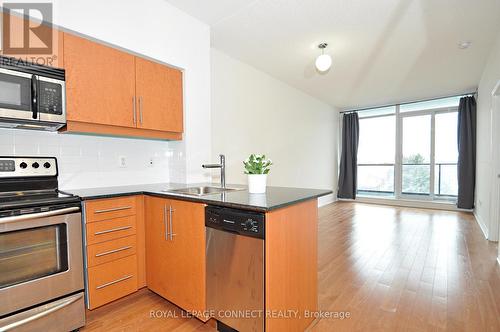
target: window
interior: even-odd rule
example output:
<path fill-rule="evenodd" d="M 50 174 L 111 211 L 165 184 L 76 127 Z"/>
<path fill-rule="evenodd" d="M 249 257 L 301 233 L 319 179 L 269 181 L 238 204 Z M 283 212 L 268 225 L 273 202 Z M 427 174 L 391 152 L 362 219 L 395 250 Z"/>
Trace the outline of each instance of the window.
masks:
<path fill-rule="evenodd" d="M 457 171 L 458 153 L 457 131 L 458 125 L 458 116 L 457 112 L 449 112 L 435 114 L 435 188 L 434 192 L 436 196 L 444 197 L 448 196 L 453 197 L 458 195 Z"/>
<path fill-rule="evenodd" d="M 364 110 L 358 113 L 360 118 L 360 135 L 358 153 L 358 195 L 389 196 L 399 198 L 426 199 L 455 199 L 458 191 L 457 176 L 457 162 L 458 158 L 457 139 L 458 104 L 461 96 L 428 101 Z"/>
<path fill-rule="evenodd" d="M 430 190 L 431 132 L 431 115 L 421 115 L 402 118 L 402 194 L 417 195 L 430 195 Z"/>
<path fill-rule="evenodd" d="M 395 130 L 396 126 L 395 106 L 390 108 L 376 109 L 365 112 L 360 120 L 360 141 L 358 151 L 358 191 L 369 194 L 386 195 L 394 195 L 394 178 L 395 156 Z M 381 132 L 380 128 L 385 128 Z"/>
<path fill-rule="evenodd" d="M 443 109 L 447 108 L 451 109 L 455 109 L 459 106 L 459 101 L 462 96 L 454 96 L 456 97 L 451 97 L 438 99 L 427 101 L 413 103 L 403 104 L 399 106 L 400 112 L 401 113 L 413 112 L 418 111 L 436 109 Z"/>

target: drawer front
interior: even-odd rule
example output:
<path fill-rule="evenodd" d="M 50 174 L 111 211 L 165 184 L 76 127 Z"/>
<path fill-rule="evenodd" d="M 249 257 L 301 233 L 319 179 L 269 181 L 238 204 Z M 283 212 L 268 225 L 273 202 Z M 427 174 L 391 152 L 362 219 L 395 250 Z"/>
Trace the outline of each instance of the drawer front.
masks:
<path fill-rule="evenodd" d="M 136 234 L 136 216 L 126 216 L 128 217 L 123 217 L 86 224 L 86 231 L 87 245 L 104 242 Z"/>
<path fill-rule="evenodd" d="M 121 217 L 135 215 L 136 213 L 136 196 L 128 196 L 130 197 L 125 197 L 109 199 L 96 200 L 92 200 L 85 203 L 86 222 L 89 223 L 97 221 Z"/>
<path fill-rule="evenodd" d="M 133 255 L 93 267 L 88 268 L 89 305 L 90 309 L 93 309 L 134 292 L 137 290 L 137 255 Z"/>
<path fill-rule="evenodd" d="M 113 240 L 95 244 L 87 246 L 87 262 L 89 267 L 98 265 L 109 262 L 128 256 L 135 254 L 137 249 L 136 242 L 136 234 L 131 236 L 125 237 Z"/>

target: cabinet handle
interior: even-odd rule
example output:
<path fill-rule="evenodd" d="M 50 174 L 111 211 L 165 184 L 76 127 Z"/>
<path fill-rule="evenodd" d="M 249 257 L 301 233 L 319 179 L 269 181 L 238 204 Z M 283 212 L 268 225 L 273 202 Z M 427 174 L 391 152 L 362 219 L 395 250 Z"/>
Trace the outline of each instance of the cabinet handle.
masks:
<path fill-rule="evenodd" d="M 100 235 L 109 233 L 119 231 L 129 229 L 133 227 L 131 226 L 123 226 L 125 227 L 120 227 L 107 230 L 96 232 L 95 231 L 94 235 Z"/>
<path fill-rule="evenodd" d="M 126 276 L 121 278 L 104 284 L 100 285 L 96 287 L 97 290 L 100 289 L 107 287 L 112 285 L 129 279 L 133 277 L 133 275 L 128 275 Z"/>
<path fill-rule="evenodd" d="M 124 207 L 119 207 L 107 209 L 97 210 L 94 211 L 94 214 L 98 214 L 102 213 L 118 211 L 130 209 L 133 207 L 131 206 L 122 206 Z"/>
<path fill-rule="evenodd" d="M 134 96 L 132 97 L 133 107 L 133 124 L 136 125 L 137 123 L 136 106 L 136 97 Z"/>
<path fill-rule="evenodd" d="M 139 99 L 139 119 L 141 126 L 143 123 L 143 112 L 142 107 L 143 109 L 142 104 L 142 96 L 140 96 Z"/>
<path fill-rule="evenodd" d="M 95 253 L 95 257 L 99 257 L 111 254 L 122 251 L 127 250 L 132 248 L 132 246 L 127 246 L 120 248 L 104 252 L 96 254 Z"/>
<path fill-rule="evenodd" d="M 165 240 L 168 241 L 169 239 L 169 230 L 168 232 L 169 226 L 167 220 L 167 207 L 168 206 L 164 205 L 163 217 L 163 221 L 165 225 Z"/>
<path fill-rule="evenodd" d="M 174 234 L 173 231 L 173 212 L 175 211 L 170 205 L 169 208 L 169 213 L 170 229 L 170 240 L 173 240 L 173 236 L 176 236 L 175 232 Z"/>

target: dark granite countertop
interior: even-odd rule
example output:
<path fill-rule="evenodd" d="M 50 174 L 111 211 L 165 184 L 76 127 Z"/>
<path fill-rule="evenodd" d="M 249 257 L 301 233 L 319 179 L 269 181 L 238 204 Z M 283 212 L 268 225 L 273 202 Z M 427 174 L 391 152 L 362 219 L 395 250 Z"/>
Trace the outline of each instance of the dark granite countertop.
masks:
<path fill-rule="evenodd" d="M 217 184 L 189 184 L 161 183 L 159 184 L 150 184 L 96 188 L 67 190 L 62 191 L 79 196 L 84 200 L 118 197 L 120 196 L 144 194 L 155 196 L 173 198 L 195 202 L 199 202 L 207 204 L 263 212 L 269 211 L 311 199 L 316 198 L 330 194 L 332 190 L 277 187 L 267 187 L 267 192 L 264 194 L 250 194 L 245 186 L 237 185 L 228 185 L 227 188 L 238 188 L 241 190 L 230 191 L 220 194 L 215 194 L 200 196 L 193 196 L 181 195 L 165 192 L 167 190 L 199 186 L 212 186 L 217 187 Z"/>

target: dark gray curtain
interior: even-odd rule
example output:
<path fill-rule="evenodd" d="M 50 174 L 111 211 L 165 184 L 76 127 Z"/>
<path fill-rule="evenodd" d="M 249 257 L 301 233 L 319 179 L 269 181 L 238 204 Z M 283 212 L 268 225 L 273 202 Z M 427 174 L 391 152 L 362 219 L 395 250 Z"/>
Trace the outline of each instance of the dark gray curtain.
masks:
<path fill-rule="evenodd" d="M 357 183 L 357 157 L 359 138 L 359 119 L 357 113 L 351 113 L 347 114 L 344 114 L 343 118 L 342 133 L 342 149 L 340 165 L 340 171 L 338 185 L 338 198 L 355 199 L 356 197 Z"/>
<path fill-rule="evenodd" d="M 472 209 L 474 205 L 475 179 L 476 163 L 476 99 L 472 96 L 460 98 L 458 117 L 458 163 L 457 167 L 458 181 L 458 191 L 457 208 Z"/>

